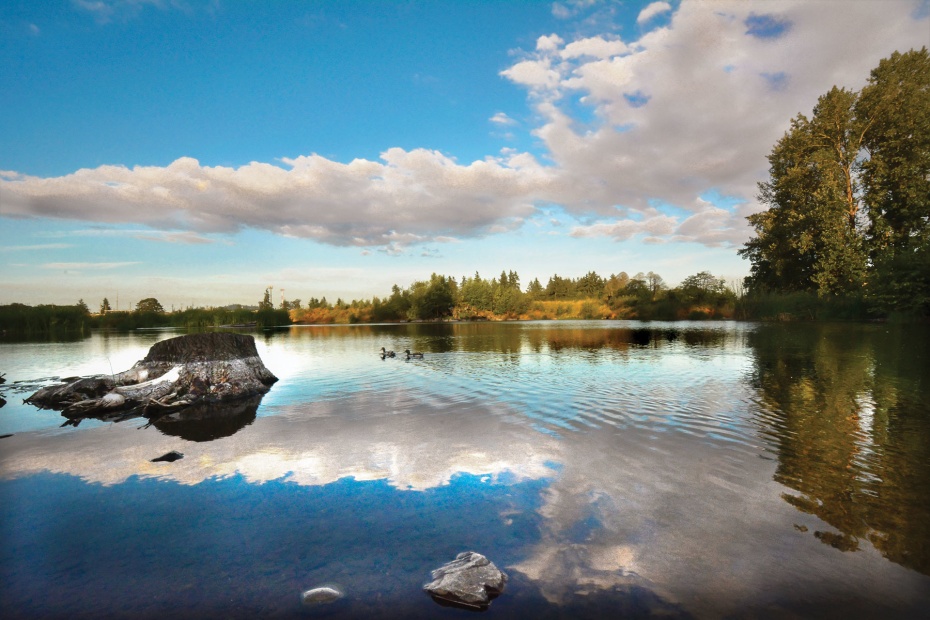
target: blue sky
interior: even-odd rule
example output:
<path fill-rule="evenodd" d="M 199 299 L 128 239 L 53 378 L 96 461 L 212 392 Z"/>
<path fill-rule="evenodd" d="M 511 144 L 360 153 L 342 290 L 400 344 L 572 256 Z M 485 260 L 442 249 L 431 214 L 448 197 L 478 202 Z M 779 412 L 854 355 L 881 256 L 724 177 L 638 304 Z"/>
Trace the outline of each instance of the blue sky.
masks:
<path fill-rule="evenodd" d="M 251 3 L 226 0 L 67 0 L 44 2 L 8 0 L 0 7 L 0 267 L 3 271 L 0 303 L 72 303 L 82 297 L 94 308 L 104 296 L 124 307 L 153 295 L 167 307 L 257 302 L 268 285 L 292 298 L 371 298 L 435 273 L 457 276 L 516 270 L 525 284 L 535 277 L 656 271 L 671 285 L 703 269 L 735 281 L 749 270 L 735 252 L 748 236 L 744 217 L 758 209 L 754 184 L 767 174 L 765 156 L 797 112 L 807 113 L 831 85 L 861 88 L 871 68 L 892 52 L 928 44 L 929 13 L 926 1 L 850 2 L 839 16 L 833 3 L 772 0 L 765 2 L 295 2 Z"/>

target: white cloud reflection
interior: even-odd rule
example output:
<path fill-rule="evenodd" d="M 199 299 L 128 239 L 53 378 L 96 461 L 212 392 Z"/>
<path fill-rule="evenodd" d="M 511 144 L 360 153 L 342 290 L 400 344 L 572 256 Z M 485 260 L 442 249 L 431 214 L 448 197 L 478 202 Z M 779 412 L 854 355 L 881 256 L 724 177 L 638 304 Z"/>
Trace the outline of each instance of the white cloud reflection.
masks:
<path fill-rule="evenodd" d="M 644 585 L 666 603 L 679 604 L 699 617 L 719 617 L 777 604 L 782 596 L 817 596 L 824 591 L 888 592 L 911 604 L 927 578 L 890 562 L 842 553 L 794 530 L 795 523 L 813 529 L 829 527 L 780 499 L 784 488 L 772 480 L 776 463 L 758 458 L 757 449 L 738 442 L 721 441 L 688 427 L 667 426 L 660 434 L 647 425 L 618 429 L 610 424 L 563 431 L 559 437 L 536 430 L 521 413 L 502 403 L 412 398 L 405 390 L 384 392 L 368 391 L 338 400 L 283 407 L 257 419 L 229 437 L 199 444 L 149 429 L 138 430 L 139 420 L 62 433 L 20 433 L 2 440 L 0 475 L 8 479 L 44 472 L 73 475 L 93 484 L 117 485 L 136 475 L 193 485 L 218 477 L 241 476 L 252 485 L 281 480 L 305 486 L 325 485 L 350 476 L 358 480 L 384 480 L 401 492 L 418 492 L 447 485 L 457 473 L 467 473 L 508 484 L 547 478 L 538 509 L 540 529 L 523 560 L 510 567 L 535 583 L 548 601 L 560 605 L 580 595 Z M 710 406 L 730 384 L 709 387 L 693 406 Z M 182 451 L 186 457 L 173 463 L 153 463 L 149 460 L 171 450 Z M 501 514 L 502 527 L 507 527 L 511 514 Z M 802 568 L 783 558 L 804 559 Z"/>

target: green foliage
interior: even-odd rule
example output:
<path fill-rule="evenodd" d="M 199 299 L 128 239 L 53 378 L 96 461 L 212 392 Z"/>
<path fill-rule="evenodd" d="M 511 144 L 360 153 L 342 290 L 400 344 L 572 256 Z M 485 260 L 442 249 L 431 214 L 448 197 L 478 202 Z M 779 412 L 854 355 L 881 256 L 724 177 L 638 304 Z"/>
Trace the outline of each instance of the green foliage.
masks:
<path fill-rule="evenodd" d="M 410 305 L 407 311 L 407 319 L 433 320 L 451 316 L 455 303 L 457 285 L 454 279 L 432 273 L 429 282 L 416 282 L 410 287 L 409 294 Z"/>
<path fill-rule="evenodd" d="M 873 311 L 882 315 L 925 317 L 930 316 L 930 244 L 924 244 L 909 250 L 899 248 L 896 252 L 880 253 L 875 263 L 873 280 L 869 287 L 867 298 Z"/>
<path fill-rule="evenodd" d="M 267 287 L 264 292 L 263 300 L 259 303 L 259 311 L 267 311 L 273 309 L 272 292 L 272 287 Z"/>
<path fill-rule="evenodd" d="M 746 319 L 756 319 L 766 321 L 796 321 L 865 320 L 869 318 L 866 302 L 860 297 L 852 296 L 821 296 L 809 291 L 781 292 L 757 291 L 738 300 L 735 305 L 736 316 Z"/>
<path fill-rule="evenodd" d="M 869 233 L 873 258 L 886 258 L 930 243 L 930 56 L 926 48 L 905 53 L 895 52 L 872 70 L 867 86 L 863 88 L 855 108 L 857 115 L 869 124 L 863 145 L 869 154 L 862 163 L 862 178 L 870 219 Z"/>
<path fill-rule="evenodd" d="M 164 313 L 164 309 L 158 300 L 154 298 L 147 298 L 138 302 L 136 306 L 136 312 L 143 313 Z"/>
<path fill-rule="evenodd" d="M 860 124 L 853 116 L 854 93 L 835 87 L 819 99 L 811 120 L 800 114 L 792 121 L 790 130 L 778 142 L 770 155 L 770 181 L 759 184 L 759 200 L 770 209 L 748 217 L 757 234 L 739 253 L 751 261 L 750 288 L 814 291 L 822 295 L 844 294 L 861 287 L 866 261 L 865 247 L 859 227 L 859 199 L 854 177 L 855 166 L 862 139 Z"/>
<path fill-rule="evenodd" d="M 567 299 L 575 298 L 576 292 L 576 288 L 572 280 L 563 278 L 556 274 L 551 276 L 544 291 L 545 298 L 550 300 Z"/>
<path fill-rule="evenodd" d="M 527 286 L 526 293 L 532 301 L 533 300 L 539 299 L 542 297 L 544 290 L 538 278 L 534 278 L 534 280 Z"/>
<path fill-rule="evenodd" d="M 605 283 L 604 279 L 594 272 L 590 271 L 584 276 L 576 280 L 574 284 L 575 294 L 586 298 L 599 298 L 603 295 Z"/>
<path fill-rule="evenodd" d="M 760 184 L 759 200 L 770 208 L 748 217 L 756 233 L 738 253 L 751 262 L 751 273 L 746 282 L 751 297 L 767 292 L 812 292 L 823 298 L 848 297 L 861 307 L 863 298 L 881 315 L 901 311 L 930 317 L 930 306 L 927 302 L 927 255 L 930 251 L 930 54 L 924 49 L 893 54 L 872 71 L 868 84 L 859 94 L 834 87 L 819 99 L 811 120 L 799 114 L 769 156 L 769 181 Z"/>
<path fill-rule="evenodd" d="M 727 288 L 724 279 L 713 276 L 710 272 L 704 271 L 686 278 L 676 290 L 678 298 L 684 303 L 690 305 L 702 305 L 716 307 L 735 301 L 735 294 Z"/>
<path fill-rule="evenodd" d="M 381 301 L 376 298 L 373 300 L 371 314 L 373 321 L 378 322 L 402 320 L 406 318 L 411 305 L 410 293 L 401 289 L 395 284 L 392 288 L 392 294 L 388 299 Z"/>
<path fill-rule="evenodd" d="M 80 332 L 90 327 L 90 318 L 86 304 L 81 303 L 74 305 L 48 305 L 30 306 L 17 303 L 6 305 L 0 305 L 0 331 L 13 334 L 55 333 Z"/>

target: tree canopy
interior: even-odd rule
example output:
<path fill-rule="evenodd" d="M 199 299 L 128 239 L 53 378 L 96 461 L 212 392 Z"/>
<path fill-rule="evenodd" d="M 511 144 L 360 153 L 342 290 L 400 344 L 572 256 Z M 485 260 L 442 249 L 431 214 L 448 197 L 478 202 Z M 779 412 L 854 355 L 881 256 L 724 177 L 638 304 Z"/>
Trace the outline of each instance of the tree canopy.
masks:
<path fill-rule="evenodd" d="M 759 184 L 759 200 L 769 208 L 748 218 L 756 233 L 738 253 L 751 262 L 751 272 L 745 283 L 750 291 L 808 291 L 823 296 L 865 296 L 879 312 L 902 309 L 930 314 L 930 56 L 924 48 L 903 53 L 896 52 L 873 69 L 867 85 L 858 93 L 834 86 L 819 99 L 810 119 L 800 113 L 769 155 L 769 179 Z"/>
<path fill-rule="evenodd" d="M 156 298 L 147 298 L 138 302 L 136 306 L 136 311 L 142 313 L 150 312 L 151 313 L 164 313 L 164 309 L 160 303 Z"/>

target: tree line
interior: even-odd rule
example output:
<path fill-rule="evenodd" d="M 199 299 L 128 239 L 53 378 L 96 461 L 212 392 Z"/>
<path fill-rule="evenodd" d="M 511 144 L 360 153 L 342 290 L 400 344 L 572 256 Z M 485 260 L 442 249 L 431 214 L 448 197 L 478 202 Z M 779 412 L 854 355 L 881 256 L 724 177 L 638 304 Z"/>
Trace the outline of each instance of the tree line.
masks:
<path fill-rule="evenodd" d="M 459 278 L 433 273 L 428 280 L 416 281 L 406 288 L 394 285 L 389 296 L 348 303 L 338 300 L 333 304 L 315 299 L 304 308 L 297 302 L 282 301 L 282 308 L 287 308 L 295 321 L 309 323 L 358 323 L 400 321 L 534 319 L 632 319 L 733 318 L 737 311 L 738 291 L 723 280 L 705 271 L 686 278 L 678 287 L 669 288 L 661 276 L 652 272 L 631 276 L 623 272 L 604 277 L 592 271 L 575 279 L 552 275 L 545 286 L 536 278 L 523 287 L 516 271 L 503 270 L 499 277 L 483 278 L 479 273 Z"/>
<path fill-rule="evenodd" d="M 406 288 L 394 285 L 389 296 L 348 302 L 338 299 L 334 303 L 312 297 L 304 304 L 300 299 L 282 300 L 276 308 L 272 301 L 270 287 L 265 290 L 263 299 L 254 306 L 233 305 L 220 308 L 190 308 L 168 312 L 155 297 L 138 301 L 133 311 L 113 311 L 107 298 L 102 299 L 98 312 L 92 313 L 83 299 L 73 305 L 0 305 L 0 328 L 5 333 L 35 333 L 80 331 L 98 328 L 122 330 L 159 327 L 198 329 L 233 325 L 240 326 L 271 327 L 300 323 L 356 323 L 445 320 L 560 319 L 682 319 L 733 318 L 738 311 L 739 293 L 722 279 L 704 271 L 687 278 L 677 287 L 669 288 L 661 276 L 652 272 L 630 276 L 624 271 L 604 278 L 593 271 L 576 278 L 552 275 L 544 286 L 537 278 L 522 288 L 519 274 L 504 270 L 499 277 L 483 278 L 478 273 L 458 279 L 433 273 L 428 280 L 416 281 Z"/>
<path fill-rule="evenodd" d="M 172 327 L 191 329 L 200 329 L 233 325 L 246 325 L 258 327 L 271 327 L 291 324 L 290 315 L 286 310 L 270 307 L 249 307 L 236 304 L 220 308 L 190 308 L 167 312 L 156 298 L 144 298 L 130 311 L 112 311 L 108 298 L 103 298 L 98 313 L 93 313 L 83 299 L 72 305 L 44 304 L 33 306 L 17 303 L 0 306 L 0 333 L 5 336 L 12 335 L 81 333 L 93 329 L 127 330 L 145 328 Z"/>
<path fill-rule="evenodd" d="M 811 118 L 799 113 L 769 155 L 769 179 L 759 184 L 759 200 L 769 208 L 748 218 L 755 234 L 739 252 L 752 266 L 745 283 L 749 296 L 812 294 L 823 300 L 838 300 L 859 305 L 863 312 L 879 317 L 898 313 L 930 317 L 930 54 L 924 49 L 892 54 L 872 70 L 866 86 L 857 92 L 835 86 L 819 98 Z"/>

